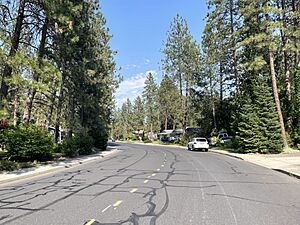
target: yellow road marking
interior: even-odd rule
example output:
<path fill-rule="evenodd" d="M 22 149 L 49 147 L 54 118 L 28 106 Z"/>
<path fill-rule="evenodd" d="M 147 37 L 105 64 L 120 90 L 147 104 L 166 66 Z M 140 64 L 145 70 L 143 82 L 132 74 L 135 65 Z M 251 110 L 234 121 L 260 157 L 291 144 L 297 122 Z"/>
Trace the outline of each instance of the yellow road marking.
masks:
<path fill-rule="evenodd" d="M 92 225 L 96 220 L 95 219 L 91 219 L 90 221 L 85 224 L 86 225 Z"/>
<path fill-rule="evenodd" d="M 161 165 L 161 167 L 164 167 L 164 165 Z"/>
<path fill-rule="evenodd" d="M 149 182 L 149 180 L 145 180 L 144 182 L 145 184 Z"/>
<path fill-rule="evenodd" d="M 119 200 L 113 204 L 113 207 L 117 207 L 121 204 L 122 204 L 123 201 L 121 200 Z"/>
<path fill-rule="evenodd" d="M 147 177 L 147 178 L 151 178 L 151 175 L 150 175 L 148 176 Z"/>
<path fill-rule="evenodd" d="M 151 176 L 152 176 L 152 177 L 156 175 L 154 172 Z"/>
<path fill-rule="evenodd" d="M 160 169 L 157 169 L 157 171 L 160 171 Z"/>
<path fill-rule="evenodd" d="M 133 193 L 137 191 L 138 189 L 137 188 L 133 188 L 130 192 L 131 193 Z"/>

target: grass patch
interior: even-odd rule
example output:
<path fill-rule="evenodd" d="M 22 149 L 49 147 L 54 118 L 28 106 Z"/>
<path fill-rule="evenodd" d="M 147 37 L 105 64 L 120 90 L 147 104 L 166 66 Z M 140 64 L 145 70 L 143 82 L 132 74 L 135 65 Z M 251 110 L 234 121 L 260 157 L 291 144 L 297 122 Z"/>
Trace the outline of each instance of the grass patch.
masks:
<path fill-rule="evenodd" d="M 18 162 L 6 160 L 0 160 L 0 172 L 7 172 L 22 169 L 28 168 L 35 167 L 41 164 L 38 163 L 36 162 Z"/>
<path fill-rule="evenodd" d="M 284 148 L 281 154 L 288 154 L 299 153 L 300 151 L 296 149 L 290 148 L 286 148 L 285 150 Z"/>

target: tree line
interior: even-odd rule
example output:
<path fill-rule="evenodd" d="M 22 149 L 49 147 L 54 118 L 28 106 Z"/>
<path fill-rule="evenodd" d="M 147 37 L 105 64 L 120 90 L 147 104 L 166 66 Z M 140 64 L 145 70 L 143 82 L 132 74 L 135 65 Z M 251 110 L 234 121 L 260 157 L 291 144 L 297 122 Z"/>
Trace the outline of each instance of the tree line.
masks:
<path fill-rule="evenodd" d="M 60 131 L 65 130 L 67 134 L 67 139 L 73 139 L 74 135 L 85 133 L 93 138 L 93 146 L 97 148 L 103 148 L 106 144 L 113 105 L 113 94 L 118 84 L 119 79 L 116 75 L 116 67 L 114 59 L 115 52 L 111 48 L 109 43 L 111 36 L 106 25 L 106 21 L 101 12 L 98 1 L 92 0 L 0 0 L 0 72 L 1 76 L 0 109 L 0 116 L 2 128 L 8 125 L 19 126 L 34 124 L 43 129 L 50 127 L 55 127 L 55 142 L 59 139 Z"/>
<path fill-rule="evenodd" d="M 221 130 L 225 130 L 234 136 L 233 147 L 239 151 L 246 152 L 259 152 L 263 153 L 280 152 L 285 148 L 296 146 L 300 144 L 300 27 L 300 2 L 295 0 L 209 0 L 208 4 L 209 12 L 206 18 L 206 24 L 200 44 L 196 42 L 190 33 L 185 19 L 177 15 L 172 22 L 162 50 L 164 57 L 162 61 L 164 75 L 161 85 L 151 84 L 149 75 L 142 98 L 138 97 L 132 104 L 129 100 L 115 113 L 116 128 L 119 136 L 142 127 L 146 131 L 158 131 L 164 129 L 185 128 L 194 126 L 201 127 L 204 131 L 204 135 L 208 136 Z"/>

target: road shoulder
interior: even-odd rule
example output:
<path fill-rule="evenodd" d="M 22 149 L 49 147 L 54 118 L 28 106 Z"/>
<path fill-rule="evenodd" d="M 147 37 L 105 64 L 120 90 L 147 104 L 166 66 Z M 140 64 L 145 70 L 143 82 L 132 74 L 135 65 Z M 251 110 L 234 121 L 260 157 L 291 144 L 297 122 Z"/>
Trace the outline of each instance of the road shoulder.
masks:
<path fill-rule="evenodd" d="M 36 167 L 27 168 L 9 172 L 5 172 L 0 174 L 0 184 L 4 184 L 7 183 L 22 180 L 20 179 L 32 178 L 37 176 L 44 175 L 55 172 L 63 170 L 71 167 L 73 168 L 77 166 L 99 160 L 111 155 L 116 154 L 119 150 L 116 148 L 109 147 L 106 151 L 103 151 L 95 154 L 84 156 L 82 156 L 70 159 L 67 159 L 63 161 L 51 163 L 47 165 Z"/>

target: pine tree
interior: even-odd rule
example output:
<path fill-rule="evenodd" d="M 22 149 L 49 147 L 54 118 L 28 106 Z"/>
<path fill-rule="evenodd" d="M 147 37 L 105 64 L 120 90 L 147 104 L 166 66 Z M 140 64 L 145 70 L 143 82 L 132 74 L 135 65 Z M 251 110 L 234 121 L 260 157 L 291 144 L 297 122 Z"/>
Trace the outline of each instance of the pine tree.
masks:
<path fill-rule="evenodd" d="M 177 85 L 178 85 L 181 97 L 181 113 L 183 116 L 180 122 L 184 130 L 189 124 L 191 117 L 189 112 L 190 104 L 191 104 L 190 97 L 190 90 L 195 83 L 195 78 L 199 71 L 199 66 L 201 58 L 200 55 L 200 49 L 198 45 L 191 35 L 188 28 L 186 20 L 181 17 L 182 16 L 177 15 L 173 20 L 171 24 L 166 43 L 165 42 L 165 47 L 162 51 L 165 56 L 166 57 L 162 60 L 163 64 L 163 69 L 165 70 L 166 74 L 173 78 Z"/>
<path fill-rule="evenodd" d="M 260 133 L 258 145 L 258 149 L 260 153 L 278 153 L 282 151 L 283 143 L 282 138 L 280 134 L 280 125 L 278 121 L 275 104 L 271 88 L 267 84 L 267 80 L 260 78 L 258 83 L 255 89 L 256 97 L 256 103 L 259 120 L 259 129 Z"/>
<path fill-rule="evenodd" d="M 254 152 L 258 152 L 259 146 L 260 135 L 259 128 L 259 118 L 257 112 L 257 107 L 252 103 L 250 98 L 248 97 L 250 96 L 244 96 L 244 100 L 241 108 L 239 112 L 238 132 L 237 133 L 236 139 L 238 140 L 240 148 L 242 148 L 238 150 L 245 153 L 251 152 L 254 153 Z"/>
<path fill-rule="evenodd" d="M 139 130 L 144 130 L 145 122 L 145 113 L 144 104 L 141 97 L 139 96 L 138 95 L 134 101 L 133 108 L 133 113 L 132 117 L 133 117 L 134 130 L 141 131 Z"/>
<path fill-rule="evenodd" d="M 180 94 L 178 89 L 174 83 L 173 82 L 171 78 L 166 75 L 165 75 L 162 80 L 159 87 L 158 92 L 159 103 L 160 107 L 160 111 L 162 120 L 161 123 L 164 125 L 162 126 L 166 131 L 169 127 L 175 129 L 177 124 L 180 120 L 181 115 L 180 112 L 180 101 L 177 100 L 180 99 Z"/>
<path fill-rule="evenodd" d="M 147 129 L 150 133 L 152 138 L 153 138 L 154 131 L 155 132 L 159 131 L 160 127 L 159 118 L 159 112 L 158 107 L 159 109 L 158 100 L 158 89 L 156 84 L 154 80 L 154 75 L 153 77 L 152 73 L 148 73 L 145 83 L 145 86 L 143 92 L 143 98 L 145 106 L 146 123 Z"/>

